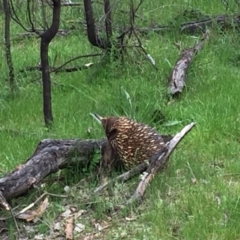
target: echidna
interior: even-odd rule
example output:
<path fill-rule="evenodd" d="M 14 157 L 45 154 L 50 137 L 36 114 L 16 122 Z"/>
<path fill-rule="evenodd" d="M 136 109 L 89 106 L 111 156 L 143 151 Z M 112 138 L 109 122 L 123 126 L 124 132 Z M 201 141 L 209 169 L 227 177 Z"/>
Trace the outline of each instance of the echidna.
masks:
<path fill-rule="evenodd" d="M 112 116 L 106 117 L 102 117 L 97 114 L 93 114 L 94 117 L 101 122 L 103 127 L 105 131 L 106 136 L 112 148 L 116 151 L 120 158 L 125 168 L 129 170 L 134 166 L 139 164 L 145 161 L 150 159 L 152 155 L 156 153 L 162 149 L 166 142 L 170 140 L 171 136 L 164 137 L 159 134 L 156 130 L 144 124 L 136 122 L 126 117 L 118 117 Z"/>

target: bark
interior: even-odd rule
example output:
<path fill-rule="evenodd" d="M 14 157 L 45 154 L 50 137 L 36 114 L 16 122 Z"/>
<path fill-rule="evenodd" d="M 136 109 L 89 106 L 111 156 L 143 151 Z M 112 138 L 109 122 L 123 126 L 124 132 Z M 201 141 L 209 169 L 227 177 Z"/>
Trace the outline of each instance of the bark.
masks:
<path fill-rule="evenodd" d="M 17 168 L 12 172 L 1 178 L 0 179 L 0 191 L 2 195 L 7 201 L 25 194 L 31 189 L 35 187 L 48 175 L 56 172 L 60 169 L 65 168 L 70 165 L 77 165 L 83 168 L 87 167 L 90 163 L 96 151 L 96 150 L 100 150 L 105 147 L 107 142 L 105 139 L 97 140 L 65 140 L 45 139 L 40 142 L 37 147 L 34 153 L 24 164 Z M 0 201 L 0 206 L 4 204 Z"/>
<path fill-rule="evenodd" d="M 12 60 L 11 50 L 10 33 L 10 23 L 11 17 L 10 8 L 8 0 L 3 0 L 3 7 L 5 14 L 5 31 L 4 35 L 5 39 L 5 50 L 6 60 L 9 71 L 9 83 L 12 93 L 13 93 L 16 87 L 15 81 L 14 70 Z"/>
<path fill-rule="evenodd" d="M 61 1 L 59 0 L 52 0 L 53 4 L 53 12 L 52 23 L 49 29 L 44 32 L 41 36 L 40 56 L 41 58 L 42 75 L 43 87 L 43 109 L 45 124 L 47 127 L 51 126 L 51 125 L 53 121 L 52 109 L 51 96 L 51 88 L 50 73 L 49 64 L 48 53 L 49 45 L 50 43 L 57 33 L 59 28 L 60 21 Z"/>
<path fill-rule="evenodd" d="M 181 52 L 180 56 L 173 69 L 171 75 L 169 85 L 169 91 L 172 96 L 179 96 L 179 95 L 182 91 L 185 85 L 185 81 L 188 69 L 193 60 L 194 56 L 201 50 L 205 42 L 208 40 L 210 33 L 209 31 L 206 31 L 201 40 L 195 46 L 191 48 L 185 49 Z"/>

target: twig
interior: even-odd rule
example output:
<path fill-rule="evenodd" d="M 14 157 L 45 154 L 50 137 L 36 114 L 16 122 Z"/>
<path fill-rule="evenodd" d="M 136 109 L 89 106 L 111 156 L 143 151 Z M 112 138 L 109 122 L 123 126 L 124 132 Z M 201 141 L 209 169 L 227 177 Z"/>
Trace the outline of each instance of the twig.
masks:
<path fill-rule="evenodd" d="M 95 54 L 90 54 L 78 56 L 69 60 L 60 66 L 55 68 L 49 72 L 57 72 L 62 68 L 71 62 L 81 58 L 93 57 L 97 56 L 101 56 L 103 54 L 97 53 L 93 53 Z"/>
<path fill-rule="evenodd" d="M 25 212 L 33 207 L 42 199 L 46 196 L 50 196 L 62 198 L 67 198 L 70 196 L 66 195 L 62 195 L 56 194 L 45 192 L 32 203 L 17 213 L 13 213 L 13 210 L 11 213 L 13 218 L 16 220 L 15 218 L 19 215 Z M 8 219 L 10 219 L 10 217 L 2 217 L 1 216 L 0 221 L 4 221 Z M 6 209 L 11 211 L 11 209 L 9 205 L 8 204 L 9 208 L 10 209 Z M 0 194 L 1 199 L 3 197 L 0 191 L 1 196 Z"/>
<path fill-rule="evenodd" d="M 136 14 L 143 2 L 143 0 L 140 0 L 138 5 L 134 11 L 134 16 L 136 16 Z"/>
<path fill-rule="evenodd" d="M 11 217 L 14 221 L 18 234 L 18 237 L 20 237 L 20 232 L 19 227 L 14 214 L 11 207 L 10 206 L 7 202 L 3 195 L 2 196 L 2 191 L 0 191 L 0 205 L 6 209 L 8 211 L 10 211 L 11 215 Z"/>
<path fill-rule="evenodd" d="M 77 66 L 65 68 L 61 69 L 60 67 L 59 70 L 55 70 L 55 68 L 49 68 L 51 69 L 50 73 L 68 72 L 73 72 L 82 70 L 87 69 L 93 66 L 95 64 L 93 63 L 90 63 L 86 64 L 82 66 Z M 27 71 L 42 71 L 42 67 L 40 66 L 30 66 L 23 69 L 20 69 L 19 72 L 22 72 L 20 73 Z"/>
<path fill-rule="evenodd" d="M 23 213 L 35 206 L 38 202 L 46 196 L 47 196 L 47 195 L 56 197 L 65 198 L 70 197 L 66 195 L 51 194 L 53 193 L 44 192 L 43 194 L 32 203 L 23 209 L 18 213 L 14 216 L 18 216 L 18 215 Z"/>
<path fill-rule="evenodd" d="M 138 174 L 141 173 L 147 169 L 148 165 L 148 164 L 144 162 L 144 163 L 141 164 L 135 167 L 129 171 L 126 172 L 118 176 L 112 180 L 109 181 L 101 185 L 94 190 L 94 193 L 96 193 L 100 192 L 109 185 L 118 182 L 124 182 L 128 180 Z"/>
<path fill-rule="evenodd" d="M 25 26 L 23 25 L 18 17 L 18 15 L 16 13 L 15 9 L 13 5 L 13 1 L 11 0 L 9 0 L 9 4 L 11 9 L 11 17 L 13 20 L 14 21 L 22 27 L 26 32 L 30 32 L 27 28 L 23 27 Z"/>
<path fill-rule="evenodd" d="M 162 167 L 164 166 L 166 162 L 169 158 L 173 151 L 180 142 L 185 136 L 195 125 L 195 123 L 191 123 L 183 128 L 180 132 L 173 137 L 171 141 L 167 143 L 163 149 L 154 157 L 149 167 L 145 173 L 137 188 L 135 192 L 132 196 L 128 201 L 128 204 L 133 204 L 131 203 L 139 202 L 142 198 L 146 190 L 147 185 L 148 185 L 158 171 Z"/>
<path fill-rule="evenodd" d="M 10 209 L 10 207 L 6 200 L 2 194 L 2 191 L 0 191 L 0 206 L 2 206 L 5 210 L 9 211 Z"/>
<path fill-rule="evenodd" d="M 158 71 L 158 68 L 156 67 L 154 59 L 152 58 L 150 54 L 147 53 L 147 52 L 142 45 L 140 38 L 139 38 L 135 29 L 134 27 L 133 32 L 138 42 L 139 46 L 143 52 L 154 68 Z"/>
<path fill-rule="evenodd" d="M 62 3 L 62 7 L 68 7 L 81 6 L 84 4 L 82 3 L 75 3 L 71 2 L 73 3 Z"/>
<path fill-rule="evenodd" d="M 35 32 L 35 27 L 32 20 L 30 6 L 30 0 L 27 0 L 27 14 L 28 18 L 31 28 L 32 31 Z"/>
<path fill-rule="evenodd" d="M 147 53 L 147 52 L 142 45 L 141 41 L 135 29 L 134 24 L 135 19 L 135 15 L 137 11 L 141 5 L 142 4 L 142 0 L 140 0 L 140 3 L 138 5 L 136 10 L 134 10 L 133 1 L 134 0 L 131 0 L 130 5 L 130 22 L 131 28 L 130 26 L 131 32 L 130 30 L 129 39 L 133 33 L 136 38 L 138 43 L 138 47 L 140 47 L 140 48 L 144 54 L 150 62 L 154 68 L 158 71 L 158 68 L 156 67 L 154 59 L 152 58 L 150 54 Z"/>

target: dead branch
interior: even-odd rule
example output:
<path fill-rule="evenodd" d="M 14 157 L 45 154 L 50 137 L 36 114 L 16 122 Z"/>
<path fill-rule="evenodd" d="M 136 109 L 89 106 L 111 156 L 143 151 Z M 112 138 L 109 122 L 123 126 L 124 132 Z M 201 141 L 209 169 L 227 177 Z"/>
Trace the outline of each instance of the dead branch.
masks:
<path fill-rule="evenodd" d="M 9 211 L 10 209 L 10 207 L 8 203 L 2 194 L 1 190 L 0 193 L 0 206 L 6 210 Z"/>
<path fill-rule="evenodd" d="M 62 195 L 56 194 L 45 192 L 41 195 L 41 196 L 37 198 L 34 202 L 29 205 L 21 210 L 17 212 L 16 211 L 12 211 L 14 217 L 17 218 L 21 219 L 21 214 L 22 214 L 32 208 L 37 205 L 39 201 L 41 201 L 44 197 L 49 196 L 51 196 L 59 198 L 67 198 L 70 196 L 68 195 Z M 5 221 L 11 218 L 12 218 L 12 216 L 10 217 L 5 216 L 7 217 L 0 217 L 0 221 Z M 9 211 L 11 209 L 10 207 Z"/>
<path fill-rule="evenodd" d="M 158 70 L 158 69 L 155 64 L 155 61 L 150 54 L 149 55 L 143 46 L 139 36 L 135 28 L 135 17 L 136 13 L 140 7 L 143 2 L 143 0 L 140 0 L 139 4 L 138 5 L 135 10 L 134 7 L 133 0 L 131 0 L 130 3 L 130 27 L 128 32 L 129 34 L 128 39 L 129 39 L 134 35 L 137 41 L 136 47 L 138 51 L 141 50 L 146 57 L 150 62 L 155 69 Z M 124 39 L 125 34 L 123 34 L 121 38 L 123 37 Z M 123 49 L 124 48 L 123 43 L 122 45 Z M 122 44 L 123 42 L 123 38 L 122 40 Z"/>
<path fill-rule="evenodd" d="M 58 67 L 49 67 L 50 74 L 51 73 L 68 72 L 80 71 L 81 70 L 87 69 L 93 66 L 93 63 L 88 63 L 81 66 L 77 66 L 73 67 L 63 68 L 63 67 L 72 62 L 81 58 L 85 58 L 98 56 L 102 56 L 102 54 L 98 53 L 93 54 L 81 55 L 73 58 L 67 61 L 63 64 Z M 37 65 L 39 66 L 29 66 L 19 70 L 19 72 L 34 71 L 42 71 L 42 69 L 41 65 Z"/>
<path fill-rule="evenodd" d="M 62 7 L 70 7 L 81 6 L 84 4 L 80 3 L 74 2 L 76 3 L 72 2 L 70 3 L 62 3 Z"/>
<path fill-rule="evenodd" d="M 105 139 L 97 140 L 81 140 L 77 139 L 73 140 L 65 140 L 45 139 L 40 142 L 37 147 L 34 153 L 24 164 L 17 168 L 12 172 L 1 178 L 0 179 L 0 190 L 3 196 L 7 201 L 13 198 L 26 194 L 29 190 L 34 188 L 48 175 L 56 172 L 60 169 L 65 168 L 70 165 L 78 164 L 79 167 L 85 167 L 89 165 L 96 151 L 99 150 L 105 146 L 107 142 Z"/>
<path fill-rule="evenodd" d="M 100 192 L 108 186 L 108 185 L 113 184 L 117 182 L 124 182 L 130 179 L 140 173 L 141 173 L 147 169 L 148 165 L 148 164 L 144 162 L 144 163 L 141 164 L 135 167 L 129 171 L 126 172 L 118 176 L 112 180 L 109 181 L 104 183 L 95 189 L 94 193 L 98 193 Z"/>
<path fill-rule="evenodd" d="M 118 176 L 112 180 L 106 182 L 94 190 L 95 193 L 100 192 L 110 184 L 113 184 L 117 182 L 124 182 L 139 174 L 143 172 L 147 169 L 149 165 L 147 162 L 143 162 L 130 170 Z M 118 159 L 119 157 L 109 143 L 107 143 L 105 148 L 102 154 L 102 157 L 103 163 L 106 163 L 106 166 L 103 166 L 106 168 L 110 166 L 110 168 L 114 168 L 112 169 L 118 168 L 119 164 Z M 172 135 L 162 135 L 165 144 L 169 142 L 173 137 Z M 110 149 L 109 147 L 110 145 Z"/>
<path fill-rule="evenodd" d="M 61 68 L 62 68 L 71 62 L 77 60 L 81 58 L 85 58 L 98 56 L 102 56 L 102 54 L 98 53 L 94 53 L 96 54 L 92 54 L 82 55 L 78 56 L 67 61 L 63 64 L 61 66 L 57 67 L 50 71 L 53 72 L 59 72 Z M 85 64 L 84 66 L 89 67 L 89 64 Z"/>
<path fill-rule="evenodd" d="M 79 71 L 83 70 L 88 69 L 94 65 L 94 63 L 87 63 L 89 64 L 85 64 L 81 66 L 77 66 L 64 68 L 60 67 L 62 68 L 58 67 L 54 68 L 50 68 L 50 73 L 54 73 L 67 72 L 72 72 Z M 19 69 L 21 70 L 18 72 L 33 71 L 42 71 L 42 67 L 40 66 L 30 66 L 23 69 Z"/>
<path fill-rule="evenodd" d="M 11 17 L 13 20 L 14 21 L 19 25 L 27 32 L 31 31 L 33 30 L 29 30 L 24 26 L 19 18 L 16 10 L 13 3 L 13 0 L 9 0 L 9 5 L 11 13 Z"/>
<path fill-rule="evenodd" d="M 28 38 L 33 37 L 40 38 L 40 36 L 45 30 L 43 29 L 36 29 L 36 30 L 40 35 L 36 35 L 36 33 L 34 32 L 29 32 L 17 33 L 17 37 L 20 41 L 21 38 Z M 59 29 L 56 35 L 59 36 L 67 36 L 70 32 L 71 34 L 72 29 Z M 31 31 L 30 29 L 29 31 Z"/>
<path fill-rule="evenodd" d="M 188 68 L 193 60 L 194 56 L 201 50 L 205 42 L 209 39 L 210 33 L 209 31 L 206 31 L 202 38 L 195 46 L 191 48 L 185 49 L 181 52 L 180 56 L 173 69 L 171 75 L 169 85 L 169 91 L 172 96 L 178 96 L 182 91 L 185 85 L 185 80 Z"/>
<path fill-rule="evenodd" d="M 179 133 L 174 136 L 170 142 L 166 143 L 165 147 L 155 156 L 152 157 L 152 160 L 150 165 L 143 176 L 135 192 L 129 200 L 128 203 L 131 204 L 137 202 L 139 202 L 142 198 L 146 190 L 147 186 L 154 177 L 155 175 L 166 163 L 173 151 L 185 136 L 195 125 L 195 123 L 191 123 L 183 128 Z"/>
<path fill-rule="evenodd" d="M 11 217 L 14 221 L 15 225 L 18 235 L 18 237 L 20 236 L 20 232 L 19 227 L 14 214 L 11 207 L 7 202 L 2 193 L 2 191 L 0 191 L 0 206 L 4 208 L 5 210 L 10 211 L 11 215 Z"/>
<path fill-rule="evenodd" d="M 82 66 L 68 67 L 69 68 L 59 69 L 57 71 L 57 69 L 53 71 L 51 71 L 56 73 L 65 72 L 74 72 L 83 70 L 88 69 L 94 65 L 93 63 L 89 63 L 87 64 L 86 64 Z"/>

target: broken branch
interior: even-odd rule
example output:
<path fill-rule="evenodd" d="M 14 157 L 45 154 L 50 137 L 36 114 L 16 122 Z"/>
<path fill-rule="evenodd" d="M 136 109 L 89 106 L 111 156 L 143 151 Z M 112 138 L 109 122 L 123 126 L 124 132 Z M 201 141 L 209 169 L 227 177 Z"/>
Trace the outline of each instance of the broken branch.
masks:
<path fill-rule="evenodd" d="M 18 197 L 27 193 L 31 189 L 35 187 L 48 175 L 56 172 L 60 169 L 65 168 L 70 165 L 78 164 L 79 167 L 84 167 L 88 166 L 96 151 L 101 149 L 106 143 L 106 139 L 94 140 L 63 140 L 45 139 L 40 142 L 37 147 L 33 155 L 22 165 L 10 173 L 0 179 L 0 187 L 3 197 L 7 200 Z"/>
<path fill-rule="evenodd" d="M 102 191 L 104 189 L 109 185 L 118 182 L 124 182 L 130 179 L 136 175 L 140 173 L 141 173 L 147 169 L 148 164 L 144 162 L 135 167 L 129 171 L 126 172 L 118 176 L 112 180 L 106 182 L 102 184 L 102 185 L 95 189 L 94 193 L 98 193 Z"/>
<path fill-rule="evenodd" d="M 142 198 L 146 190 L 147 186 L 154 177 L 155 175 L 166 163 L 173 151 L 185 136 L 195 125 L 193 122 L 188 125 L 184 127 L 181 131 L 174 136 L 171 141 L 167 142 L 165 146 L 159 153 L 152 157 L 152 160 L 150 165 L 143 176 L 135 192 L 132 196 L 128 201 L 129 204 L 140 201 Z"/>
<path fill-rule="evenodd" d="M 209 39 L 210 33 L 209 31 L 206 31 L 202 38 L 195 46 L 191 48 L 185 49 L 181 52 L 180 56 L 173 69 L 171 74 L 169 86 L 169 90 L 171 95 L 174 96 L 178 96 L 182 91 L 185 85 L 185 80 L 187 72 L 188 69 L 193 60 L 194 56 L 201 50 L 205 42 Z"/>

